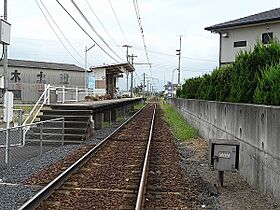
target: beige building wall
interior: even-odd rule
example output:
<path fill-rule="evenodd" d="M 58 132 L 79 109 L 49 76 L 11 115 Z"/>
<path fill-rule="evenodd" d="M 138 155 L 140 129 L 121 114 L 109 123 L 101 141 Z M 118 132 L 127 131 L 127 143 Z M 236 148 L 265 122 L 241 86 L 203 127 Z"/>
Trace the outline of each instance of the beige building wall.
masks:
<path fill-rule="evenodd" d="M 222 34 L 227 33 L 228 33 L 228 37 L 221 37 L 221 64 L 232 62 L 234 61 L 236 56 L 240 50 L 248 50 L 253 49 L 253 48 L 256 43 L 257 39 L 262 40 L 262 34 L 265 33 L 273 32 L 273 37 L 276 38 L 280 39 L 280 22 L 276 22 L 272 23 L 267 23 L 260 25 L 245 26 L 221 31 Z M 247 46 L 245 47 L 234 47 L 234 42 L 236 42 L 237 41 L 247 41 Z"/>
<path fill-rule="evenodd" d="M 95 73 L 96 81 L 96 89 L 100 89 L 98 90 L 102 91 L 106 93 L 106 68 L 99 68 L 101 69 L 96 69 L 94 73 Z"/>

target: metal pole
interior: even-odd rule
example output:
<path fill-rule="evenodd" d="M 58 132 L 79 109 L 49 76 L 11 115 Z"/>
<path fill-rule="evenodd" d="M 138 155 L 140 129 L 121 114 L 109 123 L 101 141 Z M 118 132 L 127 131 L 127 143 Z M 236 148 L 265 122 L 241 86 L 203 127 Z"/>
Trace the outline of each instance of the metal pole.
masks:
<path fill-rule="evenodd" d="M 129 45 L 125 45 L 121 46 L 126 48 L 126 54 L 127 62 L 129 62 L 128 48 L 129 48 L 133 47 Z"/>
<path fill-rule="evenodd" d="M 86 90 L 87 84 L 86 80 L 87 76 L 87 54 L 88 50 L 86 45 L 85 48 L 85 67 L 84 82 L 84 87 Z"/>
<path fill-rule="evenodd" d="M 65 126 L 65 120 L 63 117 L 62 126 L 62 145 L 64 145 L 64 140 Z"/>
<path fill-rule="evenodd" d="M 131 97 L 133 97 L 133 70 L 131 73 L 131 92 L 130 90 L 131 94 L 130 92 Z M 132 55 L 128 57 L 132 57 L 131 58 L 132 67 L 134 63 L 134 58 L 139 57 L 132 54 Z"/>
<path fill-rule="evenodd" d="M 177 49 L 178 54 L 177 55 L 179 56 L 178 67 L 178 86 L 180 86 L 180 73 L 181 59 L 181 43 L 182 35 L 180 35 L 180 47 L 178 51 Z"/>
<path fill-rule="evenodd" d="M 5 43 L 4 45 L 4 50 L 3 67 L 4 83 L 4 89 L 6 93 L 8 90 L 8 47 Z M 7 20 L 7 16 L 8 18 L 7 12 L 8 14 L 7 7 L 7 0 L 4 0 L 4 20 L 8 21 Z"/>
<path fill-rule="evenodd" d="M 8 47 L 5 43 L 3 47 L 4 49 L 3 66 L 4 84 L 4 92 L 7 93 L 8 91 Z M 10 144 L 9 131 L 9 127 L 10 123 L 8 119 L 6 126 L 7 127 L 6 136 L 6 155 L 5 159 L 6 159 L 7 166 L 9 169 L 10 163 Z M 7 0 L 4 0 L 4 20 L 8 21 L 7 20 L 7 16 L 8 18 L 7 12 L 8 14 L 7 7 Z"/>
<path fill-rule="evenodd" d="M 144 72 L 143 86 L 143 98 L 145 98 L 145 80 L 146 80 L 145 76 L 146 76 Z"/>
<path fill-rule="evenodd" d="M 5 162 L 7 165 L 8 170 L 10 167 L 10 128 L 7 128 L 6 133 L 6 143 L 5 158 Z M 6 123 L 9 124 L 9 122 Z"/>
<path fill-rule="evenodd" d="M 94 43 L 91 47 L 87 48 L 87 46 L 85 46 L 85 68 L 84 83 L 84 89 L 88 88 L 87 87 L 87 52 L 91 50 L 95 45 Z"/>
<path fill-rule="evenodd" d="M 76 102 L 80 101 L 79 100 L 78 91 L 78 87 L 76 87 Z"/>
<path fill-rule="evenodd" d="M 62 89 L 62 103 L 66 102 L 65 101 L 65 86 L 63 86 Z"/>
<path fill-rule="evenodd" d="M 40 155 L 44 154 L 43 153 L 43 147 L 42 149 L 43 145 L 43 123 L 41 123 L 40 128 Z"/>

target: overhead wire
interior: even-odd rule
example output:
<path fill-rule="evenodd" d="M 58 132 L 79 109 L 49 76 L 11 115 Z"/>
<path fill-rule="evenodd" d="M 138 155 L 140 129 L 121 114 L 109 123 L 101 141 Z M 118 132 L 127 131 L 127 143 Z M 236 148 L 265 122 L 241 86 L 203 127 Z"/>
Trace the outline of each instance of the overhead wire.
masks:
<path fill-rule="evenodd" d="M 212 61 L 212 59 L 200 58 L 193 57 L 181 56 L 181 58 L 191 59 L 193 60 L 202 61 L 206 62 L 204 61 L 213 62 L 217 62 L 217 61 L 213 59 Z M 173 54 L 175 55 L 171 54 L 162 52 L 151 50 L 146 50 L 149 52 L 156 54 L 167 56 L 177 57 L 177 55 Z M 143 50 L 142 48 L 134 47 L 133 47 L 134 49 Z"/>
<path fill-rule="evenodd" d="M 57 0 L 56 1 L 60 6 L 70 17 L 79 27 L 96 45 L 106 54 L 112 59 L 116 62 L 119 63 L 119 61 L 117 60 L 104 49 L 99 43 L 95 41 L 91 35 L 81 26 L 78 22 L 68 11 L 60 2 L 61 1 Z"/>
<path fill-rule="evenodd" d="M 110 0 L 108 0 L 108 2 L 110 5 L 111 9 L 113 12 L 115 18 L 117 22 L 121 32 L 122 32 L 123 36 L 125 39 L 128 45 L 129 43 L 129 42 L 127 38 L 121 25 L 116 13 Z"/>
<path fill-rule="evenodd" d="M 60 42 L 65 49 L 69 54 L 78 64 L 82 66 L 82 64 L 77 60 L 66 46 L 59 35 L 58 34 L 55 30 L 53 26 L 51 24 L 43 10 L 38 1 L 39 0 L 35 0 L 35 1 L 42 13 L 50 27 Z"/>
<path fill-rule="evenodd" d="M 80 14 L 86 22 L 94 32 L 99 38 L 108 48 L 113 54 L 121 60 L 123 60 L 109 45 L 104 39 L 97 31 L 93 26 L 91 23 L 84 14 L 75 2 L 74 0 L 71 0 L 71 2 L 74 6 L 76 9 Z"/>
<path fill-rule="evenodd" d="M 70 46 L 83 61 L 86 59 L 80 55 L 80 54 L 74 47 L 66 36 L 60 28 L 54 19 L 45 5 L 42 0 L 40 0 L 41 3 L 48 15 L 51 19 L 52 21 L 55 25 L 63 37 Z"/>
<path fill-rule="evenodd" d="M 146 44 L 145 39 L 144 32 L 141 19 L 139 7 L 137 0 L 133 0 L 134 7 L 135 11 L 138 24 L 140 31 L 143 44 L 144 48 L 147 61 L 147 63 L 150 63 L 150 61 L 148 53 Z M 152 76 L 151 66 L 150 64 L 150 68 L 149 68 L 151 76 Z"/>
<path fill-rule="evenodd" d="M 115 45 L 119 47 L 119 45 L 117 43 L 108 31 L 97 15 L 88 1 L 89 0 L 85 0 L 88 6 L 91 11 L 102 27 L 105 32 L 109 37 Z"/>

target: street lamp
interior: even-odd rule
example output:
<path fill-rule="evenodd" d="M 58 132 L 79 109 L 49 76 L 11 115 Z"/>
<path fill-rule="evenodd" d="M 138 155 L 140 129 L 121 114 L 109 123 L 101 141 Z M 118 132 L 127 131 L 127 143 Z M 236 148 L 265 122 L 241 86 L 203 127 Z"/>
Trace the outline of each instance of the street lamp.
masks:
<path fill-rule="evenodd" d="M 86 90 L 87 86 L 87 52 L 91 50 L 95 45 L 96 44 L 92 45 L 91 47 L 87 48 L 87 46 L 85 46 L 85 68 L 84 83 L 84 87 Z"/>

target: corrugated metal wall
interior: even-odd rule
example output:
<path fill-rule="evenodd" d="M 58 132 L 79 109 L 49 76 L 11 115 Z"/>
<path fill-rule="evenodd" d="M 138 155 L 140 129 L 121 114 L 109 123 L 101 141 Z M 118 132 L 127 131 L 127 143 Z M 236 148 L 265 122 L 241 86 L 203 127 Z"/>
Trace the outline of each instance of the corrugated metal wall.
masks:
<path fill-rule="evenodd" d="M 39 69 L 31 68 L 13 67 L 9 67 L 8 71 L 9 79 L 9 90 L 15 91 L 14 92 L 15 99 L 14 103 L 32 103 L 36 102 L 44 90 L 44 84 L 50 84 L 54 86 L 77 87 L 82 88 L 84 85 L 84 71 L 71 71 L 61 70 Z M 17 93 L 21 91 L 21 100 L 16 99 Z M 0 72 L 3 72 L 2 67 L 0 67 Z"/>

